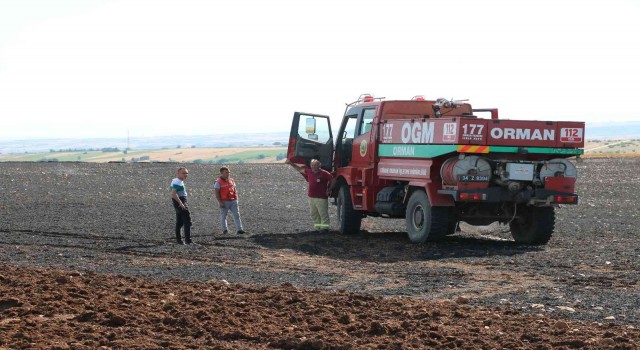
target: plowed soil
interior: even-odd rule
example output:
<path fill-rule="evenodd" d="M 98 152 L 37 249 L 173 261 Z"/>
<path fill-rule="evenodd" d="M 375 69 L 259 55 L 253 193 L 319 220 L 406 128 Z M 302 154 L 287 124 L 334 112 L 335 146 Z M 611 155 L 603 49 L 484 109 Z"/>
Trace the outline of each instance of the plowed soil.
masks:
<path fill-rule="evenodd" d="M 283 164 L 232 165 L 232 175 L 238 183 L 242 218 L 248 235 L 221 235 L 217 208 L 210 193 L 217 172 L 216 166 L 192 165 L 187 185 L 194 224 L 194 245 L 176 245 L 172 230 L 174 217 L 167 189 L 176 169 L 174 164 L 17 163 L 0 163 L 0 349 L 444 349 L 640 349 L 640 243 L 639 231 L 640 158 L 591 158 L 579 164 L 578 192 L 582 197 L 578 206 L 562 206 L 556 210 L 556 232 L 547 246 L 517 246 L 511 239 L 507 227 L 496 224 L 484 227 L 461 225 L 462 231 L 441 241 L 415 245 L 407 241 L 403 220 L 365 218 L 361 234 L 343 236 L 334 231 L 322 236 L 312 231 L 305 195 L 305 183 L 301 176 Z"/>

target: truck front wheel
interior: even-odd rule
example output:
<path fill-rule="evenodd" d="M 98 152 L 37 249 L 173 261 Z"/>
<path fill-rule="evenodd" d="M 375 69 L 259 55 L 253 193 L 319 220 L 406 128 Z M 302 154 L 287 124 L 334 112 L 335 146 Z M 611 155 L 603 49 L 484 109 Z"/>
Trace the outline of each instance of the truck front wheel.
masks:
<path fill-rule="evenodd" d="M 362 216 L 360 212 L 354 210 L 352 200 L 349 189 L 349 186 L 345 185 L 340 187 L 337 199 L 337 207 L 338 229 L 341 234 L 350 234 L 359 233 L 361 226 Z"/>
<path fill-rule="evenodd" d="M 531 207 L 520 204 L 517 208 L 520 214 L 519 216 L 509 223 L 512 236 L 516 243 L 539 245 L 544 245 L 549 241 L 553 233 L 555 224 L 555 215 L 553 207 Z"/>
<path fill-rule="evenodd" d="M 408 235 L 411 242 L 416 243 L 421 243 L 430 238 L 439 238 L 446 235 L 450 219 L 449 208 L 439 207 L 432 207 L 429 202 L 427 195 L 423 190 L 417 190 L 412 193 L 407 205 L 406 214 L 406 226 Z"/>

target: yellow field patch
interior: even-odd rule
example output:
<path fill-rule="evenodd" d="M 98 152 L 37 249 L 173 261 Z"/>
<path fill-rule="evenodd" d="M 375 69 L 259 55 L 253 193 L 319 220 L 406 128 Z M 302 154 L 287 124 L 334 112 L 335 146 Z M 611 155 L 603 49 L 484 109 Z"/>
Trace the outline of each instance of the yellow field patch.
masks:
<path fill-rule="evenodd" d="M 252 152 L 259 154 L 262 150 L 272 155 L 264 155 L 263 159 L 252 158 L 242 159 L 246 162 L 257 163 L 269 163 L 276 162 L 273 152 L 286 154 L 286 147 L 279 147 L 238 147 L 216 148 L 179 148 L 147 150 L 129 150 L 126 154 L 121 151 L 117 152 L 107 152 L 101 153 L 87 152 L 47 152 L 27 154 L 0 154 L 0 161 L 38 161 L 47 159 L 51 160 L 56 159 L 62 161 L 75 161 L 104 163 L 109 162 L 132 161 L 132 159 L 140 160 L 144 156 L 144 161 L 157 162 L 192 162 L 196 160 L 203 160 L 203 161 L 216 159 L 231 158 L 241 153 Z"/>

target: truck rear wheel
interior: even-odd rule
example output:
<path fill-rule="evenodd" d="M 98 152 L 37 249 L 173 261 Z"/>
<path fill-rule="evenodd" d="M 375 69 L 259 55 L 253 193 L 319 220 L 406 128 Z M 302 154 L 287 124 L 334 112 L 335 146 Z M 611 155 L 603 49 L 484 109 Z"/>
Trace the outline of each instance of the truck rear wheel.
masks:
<path fill-rule="evenodd" d="M 429 202 L 427 195 L 423 190 L 417 190 L 412 193 L 408 202 L 405 219 L 406 223 L 407 233 L 411 242 L 416 243 L 420 243 L 424 242 L 428 239 L 438 238 L 446 236 L 450 217 L 449 208 L 441 207 L 432 207 Z"/>
<path fill-rule="evenodd" d="M 345 185 L 340 187 L 337 199 L 337 207 L 338 229 L 341 234 L 350 234 L 359 233 L 361 226 L 362 216 L 360 212 L 354 210 L 352 200 L 349 189 L 349 186 Z"/>
<path fill-rule="evenodd" d="M 553 207 L 529 207 L 522 204 L 517 207 L 521 215 L 510 223 L 510 231 L 516 243 L 539 245 L 544 245 L 549 241 L 553 233 L 555 224 L 555 213 Z"/>

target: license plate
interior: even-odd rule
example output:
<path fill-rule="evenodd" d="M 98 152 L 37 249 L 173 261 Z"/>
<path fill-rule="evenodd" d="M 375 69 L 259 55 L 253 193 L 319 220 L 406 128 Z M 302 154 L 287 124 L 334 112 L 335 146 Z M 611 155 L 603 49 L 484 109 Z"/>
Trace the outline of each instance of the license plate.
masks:
<path fill-rule="evenodd" d="M 461 182 L 488 182 L 489 180 L 489 176 L 487 175 L 459 175 L 458 177 L 458 181 Z"/>

